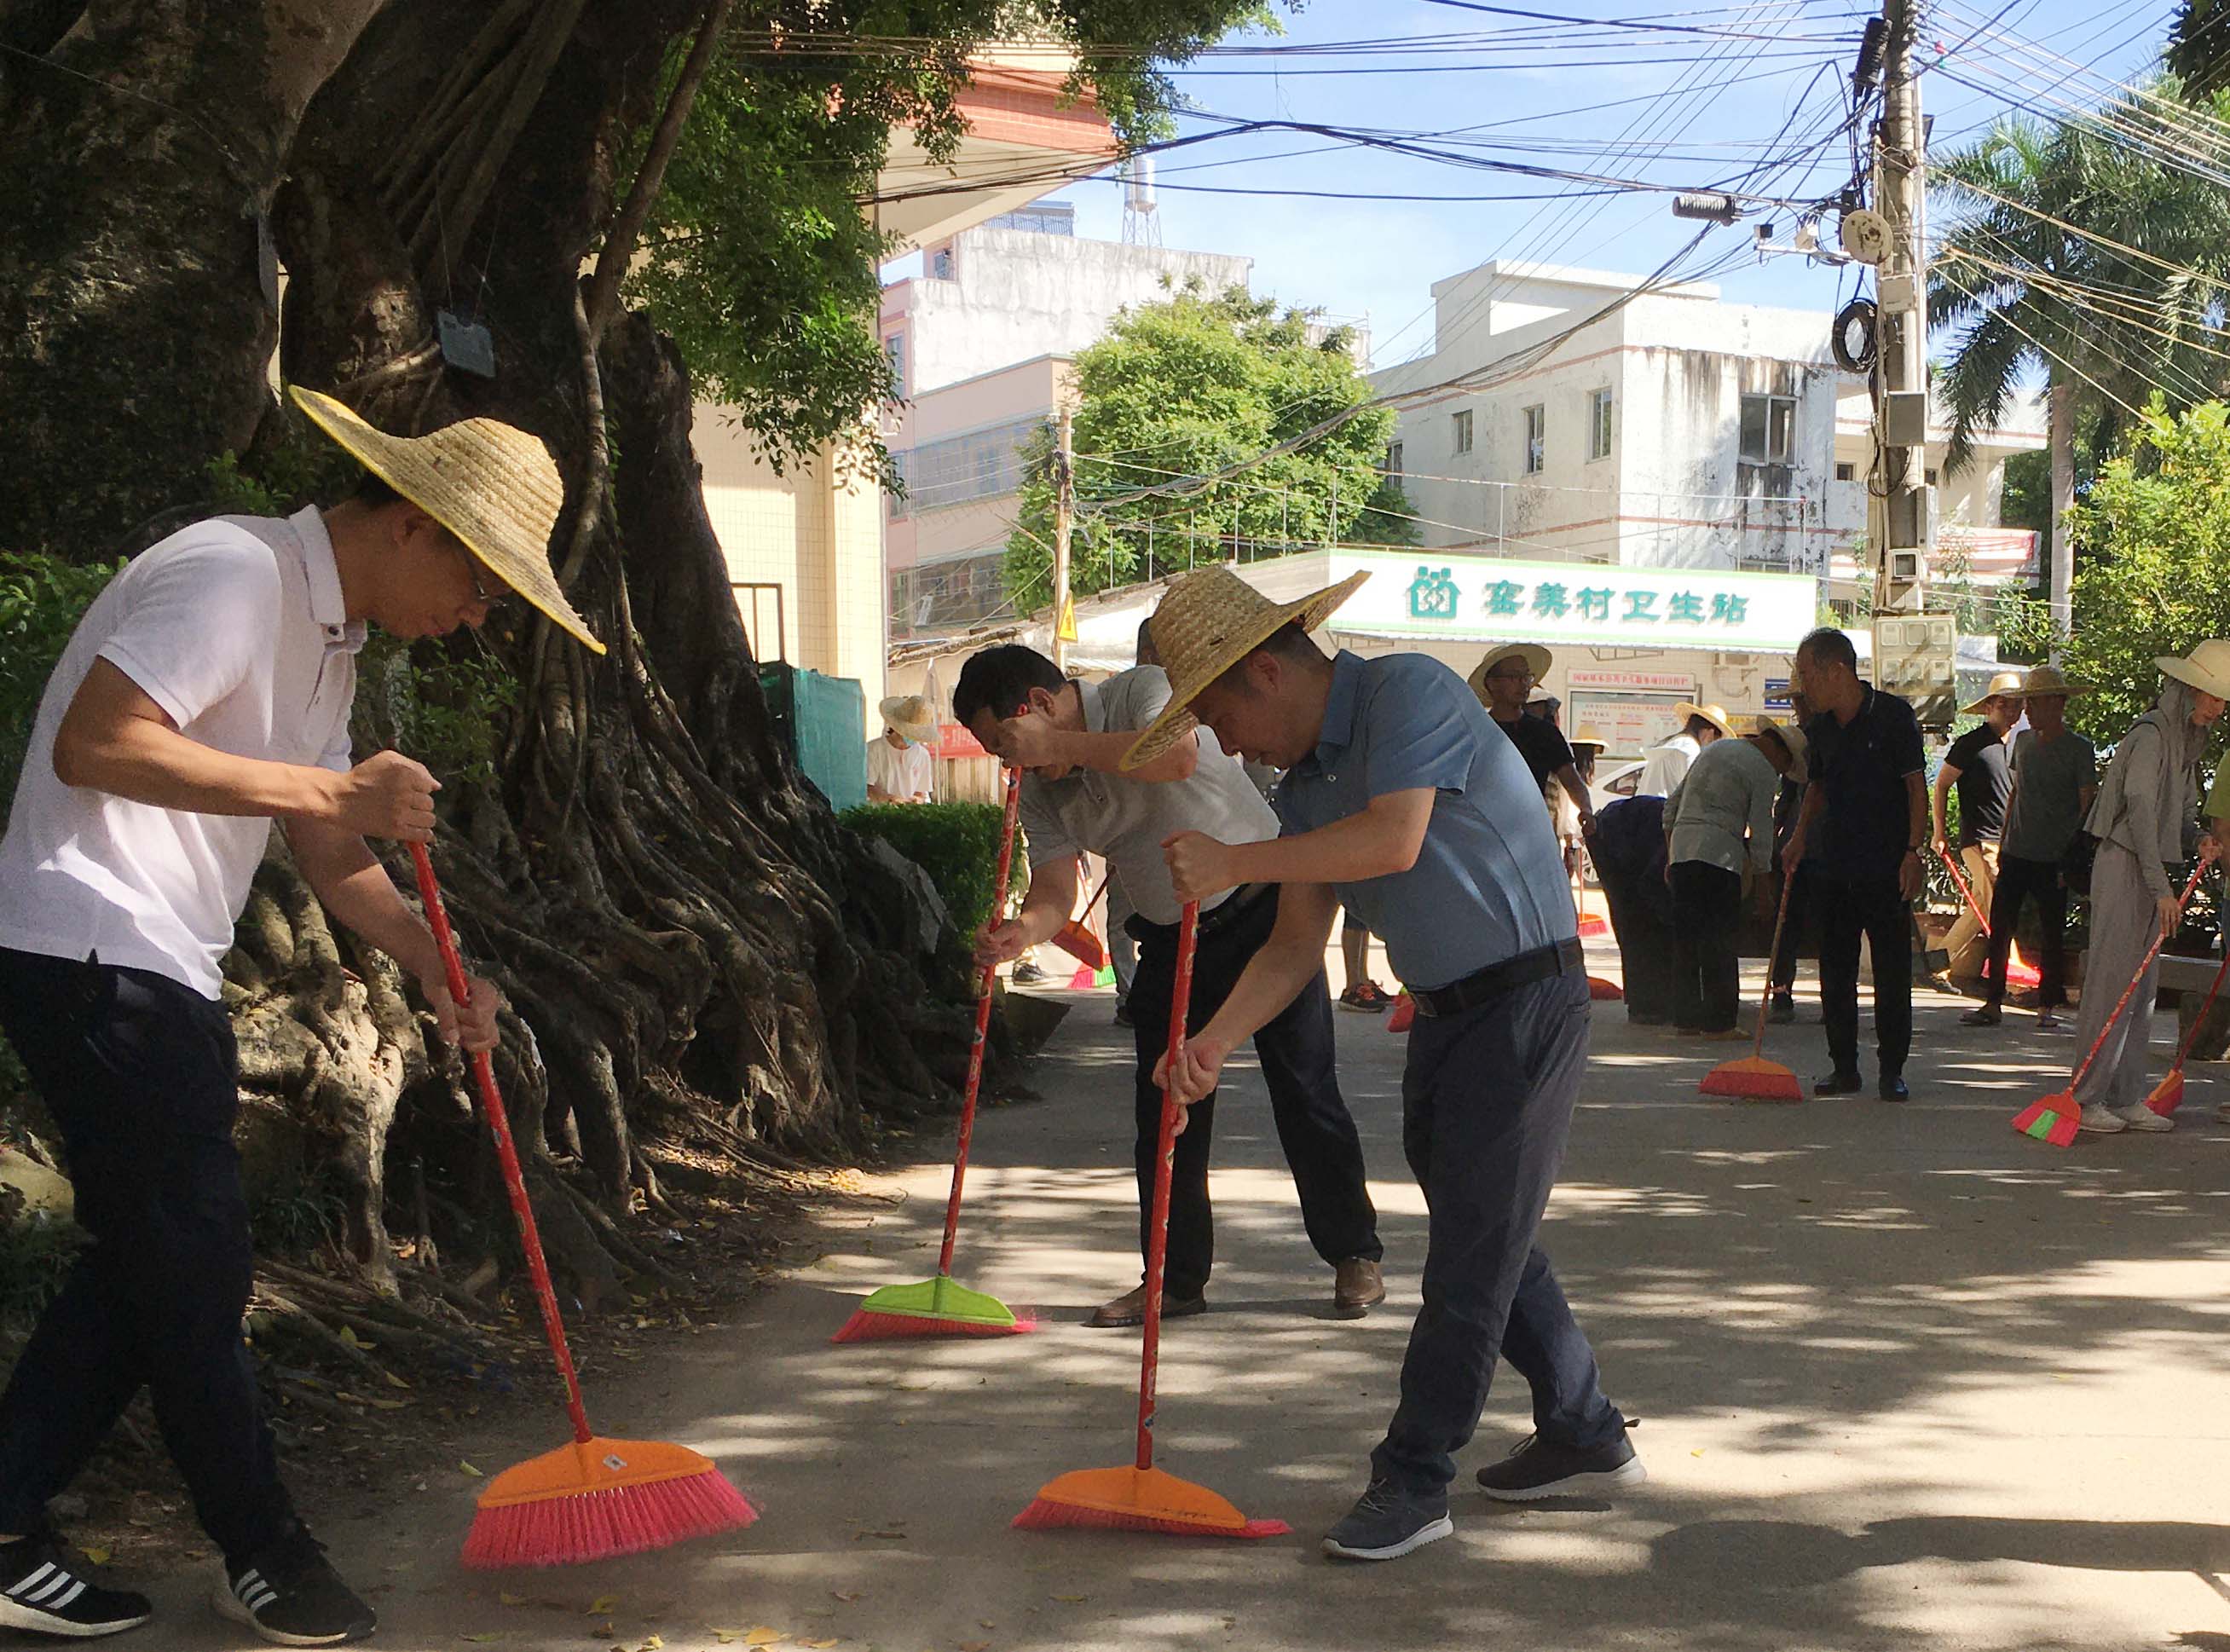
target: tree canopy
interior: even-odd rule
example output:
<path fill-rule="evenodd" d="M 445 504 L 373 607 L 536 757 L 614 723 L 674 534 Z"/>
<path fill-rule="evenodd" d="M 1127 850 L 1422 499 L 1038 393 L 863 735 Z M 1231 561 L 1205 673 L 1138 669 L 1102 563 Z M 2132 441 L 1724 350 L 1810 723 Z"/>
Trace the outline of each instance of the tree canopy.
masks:
<path fill-rule="evenodd" d="M 1081 595 L 1213 560 L 1268 557 L 1343 538 L 1407 545 L 1415 539 L 1406 499 L 1382 467 L 1396 421 L 1391 410 L 1368 407 L 1306 444 L 1199 489 L 1136 497 L 1138 489 L 1209 474 L 1263 454 L 1371 399 L 1348 331 L 1237 287 L 1213 295 L 1194 287 L 1125 312 L 1075 360 L 1076 520 L 1072 542 L 1072 590 Z M 1025 611 L 1048 601 L 1054 493 L 1050 436 L 1040 441 L 1004 566 L 1007 589 Z"/>

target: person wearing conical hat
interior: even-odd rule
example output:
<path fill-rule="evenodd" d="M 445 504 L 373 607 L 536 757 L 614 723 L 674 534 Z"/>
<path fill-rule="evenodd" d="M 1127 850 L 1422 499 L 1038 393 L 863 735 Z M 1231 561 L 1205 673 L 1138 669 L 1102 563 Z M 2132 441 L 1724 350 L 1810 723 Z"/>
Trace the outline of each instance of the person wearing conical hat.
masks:
<path fill-rule="evenodd" d="M 1984 914 L 1990 910 L 1997 879 L 2006 804 L 2012 785 L 2007 738 L 2021 714 L 2021 672 L 2013 669 L 1995 674 L 1983 696 L 1961 710 L 1983 720 L 1951 742 L 1931 789 L 1931 846 L 1937 857 L 1948 859 L 1952 849 L 1947 828 L 1947 797 L 1956 784 L 1960 807 L 1957 857 L 1976 905 Z M 1941 984 L 1978 978 L 1988 957 L 1989 938 L 1982 920 L 1962 901 L 1960 913 L 1943 943 L 1950 957 L 1948 977 Z"/>
<path fill-rule="evenodd" d="M 2063 1024 L 2058 1012 L 2066 1005 L 2066 936 L 2068 897 L 2059 862 L 2091 806 L 2097 788 L 2097 763 L 2091 741 L 2066 726 L 2068 699 L 2088 692 L 2046 664 L 2029 671 L 2014 697 L 2028 726 L 2013 739 L 1997 877 L 1988 910 L 1990 927 L 1983 1003 L 1961 1016 L 1962 1024 L 1987 1027 L 2000 1025 L 2011 948 L 2025 903 L 2035 904 L 2040 930 L 2038 1029 L 2057 1031 Z"/>
<path fill-rule="evenodd" d="M 1674 707 L 1674 714 L 1684 720 L 1680 729 L 1649 750 L 1635 790 L 1636 795 L 1670 796 L 1703 748 L 1719 739 L 1733 735 L 1734 730 L 1727 713 L 1720 706 L 1683 701 Z"/>
<path fill-rule="evenodd" d="M 240 1075 L 219 972 L 275 820 L 284 828 L 295 866 L 330 913 L 416 978 L 444 1038 L 477 1051 L 495 1044 L 496 988 L 469 978 L 467 1003 L 453 1002 L 435 939 L 364 840 L 430 841 L 438 782 L 418 762 L 390 750 L 352 762 L 348 730 L 357 658 L 371 623 L 407 639 L 481 624 L 493 605 L 516 594 L 588 647 L 599 647 L 559 590 L 546 555 L 564 489 L 541 442 L 492 419 L 472 419 L 416 439 L 385 436 L 327 397 L 296 390 L 305 411 L 368 469 L 354 497 L 286 518 L 220 517 L 183 528 L 136 557 L 87 608 L 45 687 L 0 848 L 0 1022 L 61 1131 L 74 1183 L 77 1221 L 89 1236 L 0 1396 L 0 1624 L 81 1639 L 116 1633 L 148 1618 L 146 1598 L 98 1582 L 55 1536 L 45 1514 L 143 1386 L 204 1529 L 224 1556 L 217 1608 L 270 1641 L 321 1646 L 370 1634 L 375 1614 L 345 1584 L 298 1518 L 282 1483 L 241 1326 L 254 1268 L 248 1208 L 232 1134 Z"/>
<path fill-rule="evenodd" d="M 1228 1055 L 1318 971 L 1334 912 L 1343 903 L 1380 937 L 1416 1006 L 1403 1081 L 1403 1141 L 1429 1210 L 1421 1310 L 1410 1337 L 1395 1416 L 1371 1459 L 1368 1487 L 1324 1540 L 1334 1558 L 1388 1561 L 1451 1533 L 1447 1489 L 1478 1423 L 1498 1360 L 1508 1358 L 1532 1385 L 1537 1434 L 1478 1478 L 1491 1497 L 1516 1501 L 1639 1480 L 1645 1475 L 1536 1234 L 1555 1179 L 1586 1061 L 1590 996 L 1571 900 L 1540 793 L 1523 758 L 1460 677 L 1428 655 L 1324 655 L 1309 636 L 1360 584 L 1363 574 L 1292 603 L 1271 602 L 1220 565 L 1176 581 L 1154 616 L 1154 637 L 1172 682 L 1170 705 L 1124 759 L 1150 762 L 1199 719 L 1225 747 L 1286 769 L 1274 798 L 1281 835 L 1250 843 L 1180 832 L 1164 848 L 1174 886 L 1187 900 L 1265 881 L 1282 885 L 1277 926 L 1215 1015 L 1192 1031 L 1175 1071 L 1162 1074 L 1181 1106 L 1211 1092 Z"/>
<path fill-rule="evenodd" d="M 936 720 L 927 700 L 919 694 L 887 697 L 880 702 L 879 713 L 885 724 L 884 732 L 868 745 L 867 759 L 869 802 L 880 803 L 926 803 L 931 800 L 932 761 L 927 743 L 936 738 Z"/>

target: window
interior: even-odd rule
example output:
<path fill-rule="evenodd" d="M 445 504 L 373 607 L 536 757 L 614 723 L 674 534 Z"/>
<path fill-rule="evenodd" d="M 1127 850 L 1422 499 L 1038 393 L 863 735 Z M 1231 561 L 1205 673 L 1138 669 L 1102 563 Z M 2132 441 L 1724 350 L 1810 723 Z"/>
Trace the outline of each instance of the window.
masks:
<path fill-rule="evenodd" d="M 1592 393 L 1590 403 L 1590 433 L 1589 460 L 1599 460 L 1609 457 L 1612 450 L 1613 420 L 1613 392 L 1608 389 L 1600 389 Z"/>
<path fill-rule="evenodd" d="M 948 281 L 955 280 L 955 263 L 953 248 L 948 244 L 931 250 L 927 256 L 927 273 L 932 278 Z"/>
<path fill-rule="evenodd" d="M 1938 486 L 1938 471 L 1934 468 L 1927 468 L 1924 473 L 1925 485 L 1930 487 Z"/>
<path fill-rule="evenodd" d="M 1854 462 L 1837 462 L 1834 467 L 1834 480 L 1840 482 L 1850 482 L 1856 481 L 1856 468 Z"/>
<path fill-rule="evenodd" d="M 1524 473 L 1530 475 L 1541 474 L 1545 461 L 1545 407 L 1537 403 L 1524 410 Z"/>
<path fill-rule="evenodd" d="M 1398 477 L 1404 474 L 1404 443 L 1396 442 L 1388 445 L 1383 468 L 1386 474 Z"/>
<path fill-rule="evenodd" d="M 907 390 L 906 339 L 903 332 L 895 332 L 886 336 L 883 342 L 885 356 L 890 369 L 893 381 L 892 394 L 893 397 L 904 397 Z"/>
<path fill-rule="evenodd" d="M 1453 450 L 1458 455 L 1472 452 L 1473 442 L 1473 413 L 1467 410 L 1453 414 Z"/>
<path fill-rule="evenodd" d="M 1027 468 L 1022 449 L 1047 427 L 1041 415 L 1009 422 L 893 452 L 893 459 L 910 493 L 906 500 L 890 495 L 893 519 L 975 500 L 1014 494 L 1022 489 Z"/>
<path fill-rule="evenodd" d="M 1740 400 L 1740 460 L 1748 463 L 1782 465 L 1791 462 L 1794 448 L 1794 427 L 1796 406 L 1795 397 L 1761 394 L 1744 394 Z"/>

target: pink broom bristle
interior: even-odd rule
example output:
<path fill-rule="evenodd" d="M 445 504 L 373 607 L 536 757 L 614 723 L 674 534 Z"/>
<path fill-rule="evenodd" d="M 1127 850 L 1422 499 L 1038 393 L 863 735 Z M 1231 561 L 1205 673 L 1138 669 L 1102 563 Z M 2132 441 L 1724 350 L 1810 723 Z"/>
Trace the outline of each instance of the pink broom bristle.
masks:
<path fill-rule="evenodd" d="M 1039 1329 L 1039 1322 L 1032 1316 L 1020 1315 L 1009 1325 L 921 1316 L 857 1311 L 831 1339 L 832 1343 L 851 1343 L 867 1340 L 944 1336 L 992 1337 L 1030 1333 Z"/>
<path fill-rule="evenodd" d="M 1291 1526 L 1276 1520 L 1248 1520 L 1240 1527 L 1195 1521 L 1080 1507 L 1065 1502 L 1038 1498 L 1013 1520 L 1011 1527 L 1022 1530 L 1106 1529 L 1246 1539 L 1256 1539 L 1291 1534 Z"/>
<path fill-rule="evenodd" d="M 748 1526 L 758 1518 L 758 1510 L 715 1468 L 694 1475 L 645 1484 L 553 1497 L 477 1511 L 461 1558 L 467 1569 L 487 1570 L 563 1565 L 658 1549 L 686 1540 Z"/>

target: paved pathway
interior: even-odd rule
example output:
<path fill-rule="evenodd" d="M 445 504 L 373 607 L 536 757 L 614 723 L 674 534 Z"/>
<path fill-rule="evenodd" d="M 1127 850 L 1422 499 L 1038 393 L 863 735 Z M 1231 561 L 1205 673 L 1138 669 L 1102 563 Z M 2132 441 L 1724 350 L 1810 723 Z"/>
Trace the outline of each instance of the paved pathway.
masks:
<path fill-rule="evenodd" d="M 861 1292 L 933 1270 L 944 1141 L 921 1139 L 923 1165 L 873 1181 L 877 1195 L 827 1213 L 798 1267 L 661 1372 L 598 1396 L 606 1418 L 713 1450 L 766 1506 L 764 1520 L 733 1539 L 593 1568 L 493 1582 L 454 1569 L 474 1481 L 440 1475 L 398 1515 L 327 1532 L 351 1575 L 382 1584 L 387 1648 L 747 1645 L 751 1630 L 881 1652 L 1270 1648 L 2080 1649 L 2230 1648 L 2230 1388 L 2225 1382 L 2230 1131 L 2211 1119 L 2229 1083 L 2199 1079 L 2175 1135 L 2103 1139 L 2058 1152 L 2012 1134 L 2008 1117 L 2066 1068 L 2069 1040 L 1956 1028 L 1956 1003 L 1924 992 L 1911 1106 L 1851 1100 L 1775 1108 L 1704 1101 L 1693 1088 L 1707 1062 L 1731 1052 L 1628 1029 L 1616 1004 L 1598 1012 L 1594 1062 L 1546 1237 L 1653 1478 L 1619 1504 L 1508 1512 L 1460 1487 L 1455 1538 L 1387 1567 L 1333 1567 L 1317 1540 L 1360 1487 L 1363 1461 L 1390 1412 L 1422 1241 L 1422 1204 L 1398 1157 L 1399 1040 L 1363 1016 L 1339 1016 L 1344 1084 L 1363 1128 L 1388 1243 L 1392 1301 L 1359 1324 L 1328 1319 L 1329 1276 L 1305 1247 L 1255 1074 L 1244 1075 L 1217 1122 L 1221 1259 L 1208 1316 L 1170 1327 L 1158 1433 L 1164 1466 L 1295 1526 L 1292 1539 L 1243 1546 L 1099 1533 L 1019 1534 L 1006 1523 L 1055 1472 L 1128 1460 L 1137 1338 L 1085 1328 L 1085 1311 L 1133 1279 L 1125 1034 L 1109 1024 L 1107 996 L 1081 997 L 1033 1081 L 1047 1099 L 985 1115 L 960 1256 L 964 1281 L 1044 1313 L 1041 1334 L 998 1341 L 828 1345 Z M 180 1580 L 162 1590 L 164 1647 L 231 1646 Z M 1524 1391 L 1505 1371 L 1465 1473 L 1525 1433 Z M 1806 1074 L 1825 1066 L 1814 1004 L 1801 1026 L 1775 1029 L 1768 1049 Z"/>

